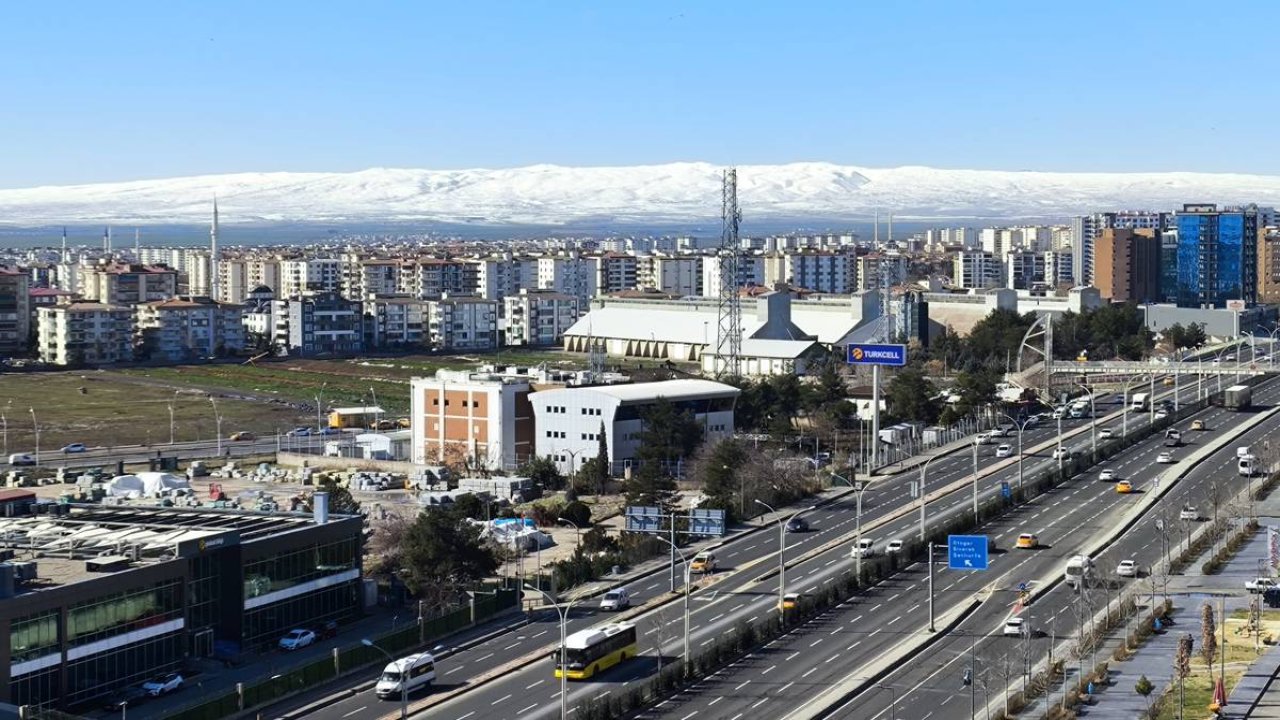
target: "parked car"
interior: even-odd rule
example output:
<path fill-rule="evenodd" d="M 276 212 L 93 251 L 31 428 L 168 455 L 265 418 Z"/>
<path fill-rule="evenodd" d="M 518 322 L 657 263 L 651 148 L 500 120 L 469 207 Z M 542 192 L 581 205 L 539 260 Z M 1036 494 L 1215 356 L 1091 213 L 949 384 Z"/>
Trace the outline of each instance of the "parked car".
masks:
<path fill-rule="evenodd" d="M 795 533 L 810 531 L 810 527 L 807 521 L 801 517 L 792 517 L 787 522 L 785 526 L 786 532 Z"/>
<path fill-rule="evenodd" d="M 139 686 L 130 686 L 109 695 L 102 705 L 102 709 L 114 714 L 118 714 L 137 707 L 152 697 L 150 692 Z"/>
<path fill-rule="evenodd" d="M 87 451 L 87 447 L 82 443 L 71 443 L 61 448 L 61 452 L 66 453 L 82 453 Z"/>
<path fill-rule="evenodd" d="M 184 683 L 184 679 L 180 673 L 174 672 L 159 675 L 141 685 L 141 689 L 147 692 L 151 697 L 156 697 L 174 692 L 180 689 Z"/>
<path fill-rule="evenodd" d="M 1007 637 L 1014 637 L 1021 638 L 1030 636 L 1030 626 L 1021 618 L 1015 618 L 1007 619 L 1003 629 L 1002 634 Z"/>
<path fill-rule="evenodd" d="M 1126 559 L 1119 562 L 1116 570 L 1116 574 L 1121 577 L 1137 577 L 1138 571 L 1137 562 L 1131 559 Z"/>
<path fill-rule="evenodd" d="M 995 449 L 995 458 L 1006 458 L 1011 457 L 1013 449 L 1011 445 L 1007 444 L 1001 444 Z"/>
<path fill-rule="evenodd" d="M 290 651 L 297 650 L 315 643 L 316 635 L 314 631 L 303 629 L 294 629 L 281 638 L 278 644 L 281 649 Z"/>

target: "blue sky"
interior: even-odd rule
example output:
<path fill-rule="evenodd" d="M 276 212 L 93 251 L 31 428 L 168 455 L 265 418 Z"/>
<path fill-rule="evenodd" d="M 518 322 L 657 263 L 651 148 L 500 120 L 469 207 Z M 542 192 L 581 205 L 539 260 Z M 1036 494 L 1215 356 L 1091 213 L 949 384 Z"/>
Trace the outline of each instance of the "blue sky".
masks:
<path fill-rule="evenodd" d="M 5 3 L 0 16 L 0 188 L 259 170 L 342 171 L 378 166 L 438 168 L 509 167 L 531 164 L 614 165 L 693 160 L 746 164 L 818 160 L 873 167 L 915 164 L 961 168 L 1104 171 L 1153 170 L 1277 172 L 1278 54 L 1269 33 L 1280 19 L 1280 2 L 1204 4 L 1134 0 L 1127 2 L 875 2 L 484 2 L 137 2 L 117 3 Z"/>

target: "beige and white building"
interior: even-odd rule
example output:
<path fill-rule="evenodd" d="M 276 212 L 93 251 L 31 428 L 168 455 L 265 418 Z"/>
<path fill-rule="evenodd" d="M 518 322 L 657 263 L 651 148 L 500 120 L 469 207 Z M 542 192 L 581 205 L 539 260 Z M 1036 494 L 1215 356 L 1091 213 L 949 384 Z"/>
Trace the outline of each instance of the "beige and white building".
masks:
<path fill-rule="evenodd" d="M 473 296 L 451 297 L 447 295 L 441 299 L 428 301 L 428 326 L 426 334 L 426 342 L 432 349 L 440 351 L 479 351 L 496 349 L 498 345 L 498 303 Z"/>
<path fill-rule="evenodd" d="M 133 307 L 91 302 L 72 302 L 38 309 L 38 348 L 40 359 L 53 365 L 70 366 L 107 364 L 132 361 L 134 357 L 134 327 L 135 313 Z"/>
<path fill-rule="evenodd" d="M 205 296 L 181 296 L 136 306 L 135 324 L 139 359 L 180 362 L 239 353 L 246 347 L 246 332 L 243 320 L 245 307 L 239 304 L 217 302 Z"/>
<path fill-rule="evenodd" d="M 579 319 L 578 300 L 570 295 L 549 290 L 532 290 L 522 289 L 518 294 L 506 297 L 503 302 L 505 306 L 505 344 L 511 346 L 549 346 L 561 344 L 564 333 Z"/>

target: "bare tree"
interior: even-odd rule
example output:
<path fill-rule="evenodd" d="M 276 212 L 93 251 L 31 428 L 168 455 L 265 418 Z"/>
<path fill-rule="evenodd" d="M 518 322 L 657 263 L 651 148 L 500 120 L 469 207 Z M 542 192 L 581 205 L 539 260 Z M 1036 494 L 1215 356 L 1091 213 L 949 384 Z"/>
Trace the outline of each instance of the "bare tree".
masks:
<path fill-rule="evenodd" d="M 1201 646 L 1200 653 L 1206 664 L 1211 668 L 1216 658 L 1217 651 L 1216 626 L 1214 609 L 1209 602 L 1204 602 L 1201 608 Z"/>
<path fill-rule="evenodd" d="M 1193 652 L 1194 641 L 1190 634 L 1185 634 L 1180 637 L 1173 661 L 1174 676 L 1179 681 L 1179 719 L 1184 718 L 1185 700 L 1185 681 L 1191 672 L 1190 659 Z"/>

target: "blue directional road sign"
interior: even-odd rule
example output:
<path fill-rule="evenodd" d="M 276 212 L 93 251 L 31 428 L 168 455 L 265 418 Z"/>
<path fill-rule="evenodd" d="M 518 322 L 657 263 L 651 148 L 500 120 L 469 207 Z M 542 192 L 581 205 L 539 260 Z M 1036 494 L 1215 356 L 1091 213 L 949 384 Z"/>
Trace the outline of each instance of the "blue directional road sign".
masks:
<path fill-rule="evenodd" d="M 988 570 L 988 537 L 982 536 L 950 535 L 948 539 L 948 561 L 949 569 L 958 570 Z"/>
<path fill-rule="evenodd" d="M 1007 482 L 1001 482 L 1001 493 L 1003 498 L 1007 500 L 1012 499 L 1012 492 L 1010 484 Z"/>
<path fill-rule="evenodd" d="M 896 344 L 848 344 L 847 349 L 847 364 L 895 366 L 906 366 L 906 345 Z"/>

